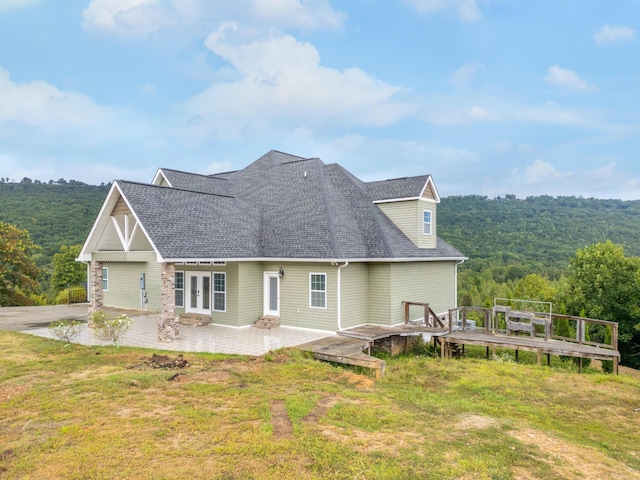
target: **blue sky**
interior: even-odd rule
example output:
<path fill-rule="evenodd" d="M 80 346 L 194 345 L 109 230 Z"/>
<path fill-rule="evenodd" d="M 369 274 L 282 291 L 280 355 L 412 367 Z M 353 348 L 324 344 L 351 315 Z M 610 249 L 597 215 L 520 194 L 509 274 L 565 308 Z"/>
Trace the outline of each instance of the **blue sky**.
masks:
<path fill-rule="evenodd" d="M 494 196 L 567 195 L 603 198 L 640 199 L 640 0 L 339 0 L 65 0 L 0 0 L 0 176 L 18 181 L 25 177 L 44 181 L 66 178 L 97 184 L 119 178 L 149 182 L 159 166 L 208 174 L 242 168 L 271 149 L 340 164 L 365 181 L 431 173 L 442 196 L 473 194 Z"/>

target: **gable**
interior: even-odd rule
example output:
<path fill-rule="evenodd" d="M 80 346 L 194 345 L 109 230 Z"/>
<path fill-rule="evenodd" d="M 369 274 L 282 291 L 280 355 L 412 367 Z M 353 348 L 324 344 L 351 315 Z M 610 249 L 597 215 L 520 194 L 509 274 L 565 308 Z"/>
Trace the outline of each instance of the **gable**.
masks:
<path fill-rule="evenodd" d="M 152 243 L 125 199 L 116 182 L 115 181 L 108 195 L 78 257 L 79 261 L 91 261 L 93 252 L 107 251 L 114 252 L 129 252 L 136 251 L 143 252 L 156 251 Z"/>

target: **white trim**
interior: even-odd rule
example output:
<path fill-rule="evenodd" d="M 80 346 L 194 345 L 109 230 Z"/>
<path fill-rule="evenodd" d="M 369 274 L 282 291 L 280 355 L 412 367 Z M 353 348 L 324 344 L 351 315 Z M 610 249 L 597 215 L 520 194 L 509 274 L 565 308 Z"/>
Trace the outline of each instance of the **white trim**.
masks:
<path fill-rule="evenodd" d="M 250 257 L 228 258 L 226 262 L 263 262 L 316 263 L 341 263 L 345 262 L 380 263 L 400 263 L 413 262 L 436 261 L 453 261 L 468 260 L 468 257 L 462 256 L 454 257 L 435 257 L 383 258 L 338 258 L 334 259 L 328 258 L 286 258 L 264 257 Z M 177 263 L 186 261 L 182 258 L 169 258 L 163 259 L 161 256 L 159 262 L 166 262 Z"/>
<path fill-rule="evenodd" d="M 156 255 L 156 260 L 160 263 L 168 261 L 163 259 L 160 253 L 138 217 L 123 193 L 118 184 L 115 180 L 106 198 L 86 240 L 77 259 L 79 261 L 92 261 L 92 252 L 87 252 L 86 250 L 93 241 L 98 242 L 94 239 L 97 227 L 101 222 L 106 214 L 107 205 L 113 208 L 117 202 L 113 197 L 116 191 L 126 204 L 138 227 L 140 228 Z"/>
<path fill-rule="evenodd" d="M 162 180 L 163 180 L 167 183 L 169 187 L 173 187 L 173 186 L 166 176 L 162 168 L 159 168 L 154 176 L 154 177 L 151 183 L 157 186 L 161 186 Z"/>
<path fill-rule="evenodd" d="M 440 203 L 440 197 L 434 182 L 431 175 L 429 175 L 427 181 L 423 187 L 423 188 L 420 193 L 420 197 L 422 197 L 430 182 L 433 192 L 435 196 L 435 200 L 427 199 L 424 200 L 429 200 L 437 202 L 435 203 Z"/>
<path fill-rule="evenodd" d="M 213 312 L 226 313 L 227 299 L 227 276 L 226 272 L 211 272 L 211 309 Z M 215 275 L 224 275 L 224 292 L 216 292 L 215 287 Z M 219 310 L 215 308 L 215 293 L 224 293 L 224 310 Z"/>
<path fill-rule="evenodd" d="M 417 196 L 415 197 L 406 197 L 390 199 L 382 200 L 377 200 L 373 201 L 374 204 L 389 203 L 399 202 L 406 201 L 415 201 L 415 200 L 433 203 L 438 203 L 440 202 L 433 199 L 431 199 Z"/>
<path fill-rule="evenodd" d="M 321 309 L 326 310 L 328 306 L 328 276 L 326 272 L 309 272 L 309 308 L 314 309 Z M 312 275 L 320 275 L 324 276 L 324 290 L 312 290 Z M 314 306 L 312 300 L 312 294 L 315 292 L 324 292 L 324 306 L 320 307 L 321 306 Z"/>
<path fill-rule="evenodd" d="M 189 280 L 185 282 L 185 289 L 186 293 L 185 298 L 185 313 L 192 313 L 206 315 L 211 315 L 212 309 L 212 279 L 211 272 L 203 271 L 185 271 L 185 276 Z M 196 277 L 196 288 L 200 289 L 203 278 L 208 277 L 209 279 L 209 309 L 202 307 L 202 300 L 203 296 L 199 294 L 196 301 L 196 307 L 191 307 L 192 277 Z"/>
<path fill-rule="evenodd" d="M 174 292 L 179 290 L 182 291 L 182 305 L 177 305 L 179 304 L 175 303 L 175 307 L 180 308 L 185 308 L 185 294 L 186 288 L 185 273 L 187 273 L 183 270 L 175 270 L 174 273 Z M 175 281 L 176 275 L 178 273 L 182 274 L 182 288 L 180 289 L 175 286 L 176 285 Z"/>
<path fill-rule="evenodd" d="M 264 271 L 263 274 L 263 315 L 268 316 L 268 315 L 275 316 L 280 316 L 280 309 L 281 305 L 280 298 L 280 278 L 277 271 L 276 272 L 270 271 Z M 270 310 L 270 294 L 271 292 L 269 279 L 275 277 L 277 281 L 277 293 L 276 291 L 277 299 L 277 310 Z"/>
<path fill-rule="evenodd" d="M 433 213 L 431 210 L 423 209 L 422 222 L 422 235 L 427 236 L 433 236 Z M 424 217 L 425 213 L 429 213 L 429 222 L 424 221 Z M 429 227 L 429 233 L 425 233 L 425 227 L 428 223 Z"/>

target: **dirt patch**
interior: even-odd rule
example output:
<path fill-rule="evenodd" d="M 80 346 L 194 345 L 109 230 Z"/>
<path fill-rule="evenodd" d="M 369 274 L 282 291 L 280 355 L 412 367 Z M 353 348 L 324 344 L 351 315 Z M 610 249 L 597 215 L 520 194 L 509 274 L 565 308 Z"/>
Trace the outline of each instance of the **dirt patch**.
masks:
<path fill-rule="evenodd" d="M 640 473 L 617 461 L 608 457 L 596 450 L 583 446 L 573 444 L 540 431 L 528 428 L 507 432 L 513 437 L 525 444 L 537 446 L 544 454 L 540 459 L 550 464 L 559 478 L 579 478 L 594 479 L 611 478 L 640 479 Z M 531 478 L 525 471 L 518 472 L 514 471 L 516 478 L 523 479 Z"/>
<path fill-rule="evenodd" d="M 375 384 L 375 380 L 369 377 L 364 376 L 345 371 L 342 376 L 347 380 L 347 382 L 354 386 L 358 389 L 363 390 L 372 390 Z"/>
<path fill-rule="evenodd" d="M 170 369 L 178 368 L 179 369 L 189 367 L 188 361 L 184 359 L 183 355 L 179 354 L 174 358 L 164 355 L 159 355 L 154 353 L 147 363 L 151 368 Z"/>
<path fill-rule="evenodd" d="M 30 386 L 29 384 L 23 384 L 19 385 L 6 385 L 0 386 L 0 402 L 8 401 L 17 396 L 21 395 L 29 390 Z"/>
<path fill-rule="evenodd" d="M 275 400 L 270 403 L 271 417 L 273 429 L 273 437 L 280 439 L 290 439 L 294 437 L 293 432 L 293 426 L 287 411 L 284 400 Z"/>
<path fill-rule="evenodd" d="M 464 415 L 456 425 L 457 428 L 461 430 L 478 429 L 484 429 L 496 426 L 499 423 L 496 419 L 489 417 L 478 415 Z"/>
<path fill-rule="evenodd" d="M 396 433 L 374 432 L 363 431 L 355 429 L 343 430 L 333 427 L 327 427 L 320 431 L 320 434 L 330 440 L 341 443 L 350 447 L 365 455 L 376 453 L 387 455 L 396 458 L 403 456 L 403 451 L 410 449 L 416 451 L 418 446 L 425 442 L 425 438 L 421 435 L 405 431 L 401 436 Z"/>
<path fill-rule="evenodd" d="M 307 414 L 302 420 L 303 422 L 308 423 L 317 423 L 327 412 L 331 408 L 337 403 L 338 399 L 332 396 L 328 396 L 320 399 L 312 411 Z"/>

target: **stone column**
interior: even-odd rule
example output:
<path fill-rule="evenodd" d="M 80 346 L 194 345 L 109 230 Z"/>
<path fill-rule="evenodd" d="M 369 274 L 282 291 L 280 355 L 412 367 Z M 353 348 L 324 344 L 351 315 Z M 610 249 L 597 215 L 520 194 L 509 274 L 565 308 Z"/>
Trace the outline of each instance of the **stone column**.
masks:
<path fill-rule="evenodd" d="M 90 305 L 88 311 L 88 316 L 89 326 L 92 327 L 91 315 L 95 312 L 103 308 L 103 263 L 98 261 L 90 261 L 90 277 L 88 280 L 88 286 L 90 297 Z"/>
<path fill-rule="evenodd" d="M 179 337 L 179 324 L 177 315 L 175 313 L 175 292 L 174 288 L 175 276 L 175 263 L 161 263 L 161 308 L 158 321 L 158 339 L 163 342 L 170 342 Z"/>

